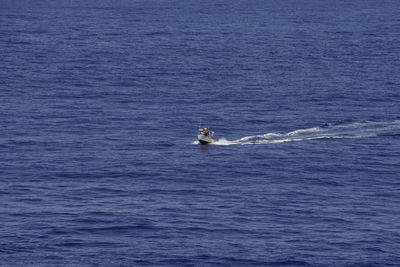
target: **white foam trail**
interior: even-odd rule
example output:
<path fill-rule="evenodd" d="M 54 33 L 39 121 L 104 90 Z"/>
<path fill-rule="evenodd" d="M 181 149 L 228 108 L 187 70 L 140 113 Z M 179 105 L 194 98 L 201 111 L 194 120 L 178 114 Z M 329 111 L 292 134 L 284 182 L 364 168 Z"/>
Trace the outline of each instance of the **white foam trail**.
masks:
<path fill-rule="evenodd" d="M 215 145 L 220 145 L 224 146 L 233 145 L 264 144 L 305 141 L 309 140 L 326 139 L 338 139 L 361 138 L 374 137 L 385 134 L 400 134 L 400 120 L 396 120 L 392 122 L 357 122 L 349 124 L 336 125 L 332 125 L 328 127 L 316 127 L 296 130 L 286 133 L 269 133 L 252 136 L 248 136 L 235 140 L 230 141 L 222 138 L 212 143 Z"/>
<path fill-rule="evenodd" d="M 233 142 L 229 141 L 224 138 L 220 138 L 222 139 L 218 139 L 218 140 L 212 143 L 215 145 L 217 145 L 226 146 L 234 144 Z"/>
<path fill-rule="evenodd" d="M 292 136 L 293 135 L 297 135 L 302 133 L 317 132 L 321 130 L 321 128 L 319 127 L 312 127 L 314 128 L 302 129 L 297 130 L 287 133 L 286 135 Z"/>

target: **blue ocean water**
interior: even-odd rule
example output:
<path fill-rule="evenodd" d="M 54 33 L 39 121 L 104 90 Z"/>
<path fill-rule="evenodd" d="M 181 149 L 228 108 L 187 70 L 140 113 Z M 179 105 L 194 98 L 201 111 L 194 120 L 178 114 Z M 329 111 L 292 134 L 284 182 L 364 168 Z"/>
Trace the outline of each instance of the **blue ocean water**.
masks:
<path fill-rule="evenodd" d="M 0 259 L 3 266 L 360 266 L 400 266 L 400 74 L 400 5 L 398 1 L 237 0 L 196 1 L 154 0 L 81 1 L 73 0 L 39 1 L 18 1 L 0 0 Z M 216 143 L 209 146 L 197 145 L 196 136 L 199 123 L 215 130 Z"/>

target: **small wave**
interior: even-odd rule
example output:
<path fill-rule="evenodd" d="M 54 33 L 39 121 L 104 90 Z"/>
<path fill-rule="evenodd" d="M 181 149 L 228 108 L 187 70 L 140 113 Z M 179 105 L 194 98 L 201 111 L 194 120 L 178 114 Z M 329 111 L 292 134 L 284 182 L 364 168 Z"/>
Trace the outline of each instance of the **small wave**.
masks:
<path fill-rule="evenodd" d="M 319 126 L 310 128 L 294 130 L 287 133 L 269 133 L 258 135 L 243 137 L 239 139 L 230 141 L 224 138 L 222 138 L 213 143 L 215 145 L 227 146 L 232 145 L 264 144 L 272 144 L 288 142 L 294 142 L 323 139 L 340 139 L 363 138 L 391 135 L 391 136 L 400 134 L 400 120 L 396 120 L 392 122 L 374 122 L 370 121 L 364 122 L 356 122 L 348 124 L 344 124 L 330 125 L 326 127 L 321 127 Z"/>
<path fill-rule="evenodd" d="M 319 127 L 312 127 L 314 128 L 302 129 L 296 130 L 288 133 L 285 135 L 293 136 L 291 135 L 296 135 L 304 133 L 317 132 L 321 131 L 321 128 Z"/>

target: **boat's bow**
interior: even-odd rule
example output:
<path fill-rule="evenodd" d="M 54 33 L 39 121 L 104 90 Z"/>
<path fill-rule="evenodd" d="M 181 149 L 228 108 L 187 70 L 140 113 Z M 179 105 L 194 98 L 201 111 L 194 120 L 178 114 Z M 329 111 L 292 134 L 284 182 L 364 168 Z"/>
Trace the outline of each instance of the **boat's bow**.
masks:
<path fill-rule="evenodd" d="M 208 144 L 212 142 L 212 139 L 204 135 L 200 134 L 196 137 L 198 137 L 198 141 L 202 144 Z"/>

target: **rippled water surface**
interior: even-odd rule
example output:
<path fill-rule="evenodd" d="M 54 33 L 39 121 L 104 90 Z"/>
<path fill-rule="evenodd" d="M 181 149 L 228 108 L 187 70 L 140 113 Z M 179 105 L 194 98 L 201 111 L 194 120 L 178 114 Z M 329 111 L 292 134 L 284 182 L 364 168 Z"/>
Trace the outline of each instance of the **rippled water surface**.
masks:
<path fill-rule="evenodd" d="M 350 266 L 400 266 L 400 109 L 400 4 L 396 1 L 305 1 L 269 1 L 254 0 L 224 1 L 125 0 L 109 1 L 0 1 L 0 261 L 7 266 Z M 197 144 L 196 136 L 199 123 L 215 130 L 216 142 L 208 147 Z"/>

